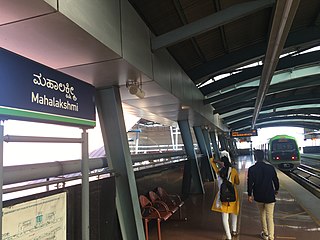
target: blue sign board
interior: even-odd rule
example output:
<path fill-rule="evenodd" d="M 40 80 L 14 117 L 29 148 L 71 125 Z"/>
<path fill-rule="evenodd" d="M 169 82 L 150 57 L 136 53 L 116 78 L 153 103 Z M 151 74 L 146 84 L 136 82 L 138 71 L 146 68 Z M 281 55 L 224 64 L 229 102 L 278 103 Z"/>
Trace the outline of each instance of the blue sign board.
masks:
<path fill-rule="evenodd" d="M 13 119 L 34 121 L 84 127 L 94 127 L 96 123 L 95 120 L 95 88 L 91 85 L 58 71 L 18 55 L 0 47 L 0 119 Z"/>

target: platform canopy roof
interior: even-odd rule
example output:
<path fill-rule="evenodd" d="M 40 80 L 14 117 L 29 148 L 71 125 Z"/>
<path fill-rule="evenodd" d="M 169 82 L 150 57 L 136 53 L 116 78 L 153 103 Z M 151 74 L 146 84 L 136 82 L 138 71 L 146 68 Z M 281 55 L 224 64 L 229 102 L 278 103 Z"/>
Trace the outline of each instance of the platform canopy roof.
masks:
<path fill-rule="evenodd" d="M 191 126 L 208 126 L 225 132 L 229 130 L 243 130 L 273 126 L 296 126 L 318 130 L 320 110 L 319 96 L 320 82 L 319 51 L 306 52 L 320 45 L 320 0 L 144 0 L 89 1 L 85 0 L 34 0 L 30 1 L 10 0 L 1 0 L 0 11 L 0 47 L 8 50 L 89 83 L 97 89 L 101 89 L 118 86 L 121 93 L 121 99 L 126 111 L 136 116 L 166 125 L 172 125 L 181 120 L 188 119 Z M 139 99 L 127 90 L 127 81 L 132 78 L 139 79 L 143 85 L 143 90 L 147 93 L 144 99 Z"/>
<path fill-rule="evenodd" d="M 218 113 L 232 130 L 241 130 L 274 126 L 294 126 L 315 129 L 319 129 L 320 103 L 320 69 L 319 65 L 320 51 L 314 51 L 320 44 L 320 0 L 283 0 L 279 1 L 271 0 L 259 0 L 255 1 L 241 0 L 139 0 L 128 0 L 150 29 L 155 36 L 151 40 L 152 51 L 156 52 L 165 47 L 205 96 L 204 104 L 211 104 L 214 109 L 213 114 Z"/>

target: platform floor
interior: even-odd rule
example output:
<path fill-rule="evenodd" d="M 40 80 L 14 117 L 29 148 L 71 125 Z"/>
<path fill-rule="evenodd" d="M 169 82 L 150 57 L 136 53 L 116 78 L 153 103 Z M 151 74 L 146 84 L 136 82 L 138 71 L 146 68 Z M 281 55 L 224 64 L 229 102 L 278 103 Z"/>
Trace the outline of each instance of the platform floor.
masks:
<path fill-rule="evenodd" d="M 275 207 L 275 239 L 320 240 L 320 222 L 317 215 L 320 213 L 320 199 L 314 199 L 312 194 L 305 190 L 301 190 L 293 181 L 288 178 L 285 174 L 278 172 L 278 176 L 280 181 L 280 189 Z M 205 195 L 192 195 L 187 199 L 183 208 L 183 215 L 188 218 L 187 221 L 171 220 L 161 223 L 162 235 L 162 240 L 174 240 L 178 239 L 189 240 L 220 240 L 226 238 L 222 225 L 221 214 L 210 210 L 217 188 L 215 183 L 211 182 L 204 183 L 205 191 Z M 238 158 L 237 166 L 240 176 L 240 185 L 238 189 L 241 200 L 241 208 L 238 220 L 239 235 L 233 239 L 247 240 L 260 239 L 259 235 L 261 231 L 258 209 L 255 204 L 247 203 L 246 184 L 247 169 L 254 164 L 250 156 Z M 149 234 L 151 240 L 157 240 L 156 227 L 151 224 Z M 302 201 L 306 201 L 309 205 L 305 207 Z M 300 195 L 297 198 L 294 194 Z M 311 198 L 312 202 L 308 202 Z M 173 216 L 177 219 L 178 216 Z"/>

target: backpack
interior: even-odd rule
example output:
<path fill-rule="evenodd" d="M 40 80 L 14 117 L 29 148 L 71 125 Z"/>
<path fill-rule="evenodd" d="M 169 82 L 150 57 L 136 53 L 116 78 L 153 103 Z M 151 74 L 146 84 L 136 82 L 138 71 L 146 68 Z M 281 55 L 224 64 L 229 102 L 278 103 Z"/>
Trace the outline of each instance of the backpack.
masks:
<path fill-rule="evenodd" d="M 230 174 L 227 178 L 226 176 L 227 174 L 222 177 L 223 181 L 221 184 L 220 189 L 220 201 L 223 202 L 235 202 L 236 200 L 235 190 L 233 185 L 229 180 L 231 173 Z"/>

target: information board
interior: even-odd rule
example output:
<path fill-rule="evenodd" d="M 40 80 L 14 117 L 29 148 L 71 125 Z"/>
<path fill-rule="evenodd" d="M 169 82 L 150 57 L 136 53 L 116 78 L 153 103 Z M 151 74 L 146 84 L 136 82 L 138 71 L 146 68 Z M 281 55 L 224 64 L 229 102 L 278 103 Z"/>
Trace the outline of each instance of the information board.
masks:
<path fill-rule="evenodd" d="M 64 193 L 57 194 L 39 199 L 26 202 L 3 208 L 3 213 L 2 240 L 45 240 L 49 239 L 66 240 L 66 199 L 67 195 L 64 191 Z"/>
<path fill-rule="evenodd" d="M 51 123 L 75 126 L 80 126 L 95 127 L 95 88 L 91 85 L 58 71 L 4 49 L 0 47 L 0 119 L 13 119 Z"/>
<path fill-rule="evenodd" d="M 232 136 L 230 137 L 243 137 L 258 136 L 257 131 L 257 129 L 251 129 L 251 130 L 235 131 L 231 131 L 230 135 Z"/>

